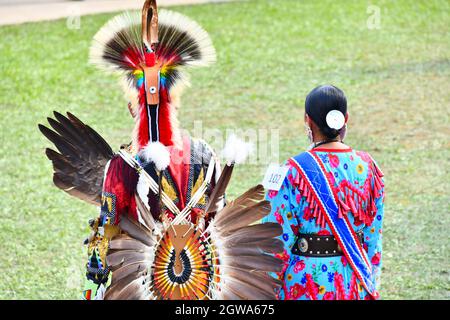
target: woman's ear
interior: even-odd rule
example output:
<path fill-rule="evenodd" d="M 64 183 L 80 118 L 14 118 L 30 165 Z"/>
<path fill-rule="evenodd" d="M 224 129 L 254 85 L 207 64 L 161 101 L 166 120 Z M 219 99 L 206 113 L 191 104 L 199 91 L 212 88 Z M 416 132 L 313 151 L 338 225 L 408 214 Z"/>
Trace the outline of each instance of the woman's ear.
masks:
<path fill-rule="evenodd" d="M 347 112 L 345 116 L 345 123 L 349 122 L 348 121 L 349 116 L 349 112 Z"/>
<path fill-rule="evenodd" d="M 308 114 L 305 113 L 305 124 L 309 126 L 311 129 L 312 127 L 312 121 L 310 117 L 309 118 Z"/>

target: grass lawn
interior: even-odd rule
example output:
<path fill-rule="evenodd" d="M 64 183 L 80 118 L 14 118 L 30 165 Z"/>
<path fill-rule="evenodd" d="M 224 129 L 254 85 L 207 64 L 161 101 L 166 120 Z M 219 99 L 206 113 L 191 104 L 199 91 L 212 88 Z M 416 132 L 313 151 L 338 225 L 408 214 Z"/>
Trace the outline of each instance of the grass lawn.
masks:
<path fill-rule="evenodd" d="M 200 22 L 210 34 L 218 52 L 218 62 L 213 68 L 191 71 L 192 85 L 183 95 L 180 119 L 185 129 L 193 129 L 195 120 L 203 120 L 203 128 L 263 128 L 280 130 L 280 161 L 303 150 L 307 145 L 303 127 L 303 103 L 305 95 L 318 84 L 331 83 L 341 87 L 347 94 L 350 111 L 349 134 L 346 142 L 355 148 L 370 151 L 385 172 L 387 197 L 384 232 L 384 260 L 381 295 L 386 299 L 450 299 L 450 293 L 450 207 L 449 186 L 450 50 L 450 6 L 448 1 L 370 1 L 381 9 L 381 29 L 369 30 L 366 23 L 369 16 L 366 1 L 281 1 L 256 1 L 172 8 Z M 132 122 L 116 78 L 98 71 L 87 63 L 89 45 L 94 34 L 113 14 L 82 17 L 80 30 L 67 29 L 65 20 L 0 27 L 0 126 L 1 130 L 0 185 L 0 299 L 79 299 L 86 254 L 82 242 L 88 233 L 88 219 L 97 215 L 96 209 L 63 193 L 52 185 L 52 169 L 43 149 L 50 145 L 38 131 L 37 124 L 46 120 L 53 110 L 72 112 L 91 125 L 115 147 L 129 140 Z M 236 170 L 230 192 L 233 197 L 261 180 L 263 171 L 269 160 L 262 159 L 258 165 L 244 165 Z"/>

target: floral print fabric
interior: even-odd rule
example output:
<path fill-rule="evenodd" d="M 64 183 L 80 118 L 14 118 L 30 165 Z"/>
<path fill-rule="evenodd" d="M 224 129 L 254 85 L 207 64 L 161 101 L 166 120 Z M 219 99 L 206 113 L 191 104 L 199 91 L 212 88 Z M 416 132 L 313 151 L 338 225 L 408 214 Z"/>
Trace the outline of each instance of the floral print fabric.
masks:
<path fill-rule="evenodd" d="M 277 256 L 285 262 L 282 272 L 271 275 L 283 281 L 283 285 L 278 294 L 278 299 L 293 300 L 311 300 L 322 299 L 326 300 L 345 299 L 372 299 L 360 283 L 349 264 L 344 256 L 328 257 L 309 257 L 299 256 L 291 253 L 291 249 L 295 242 L 297 233 L 325 235 L 332 235 L 331 231 L 307 190 L 297 169 L 288 163 L 289 169 L 283 184 L 278 192 L 269 191 L 267 197 L 272 207 L 271 213 L 265 218 L 263 222 L 277 222 L 283 227 L 283 233 L 281 237 L 284 243 L 284 254 Z M 320 158 L 323 163 L 329 179 L 334 186 L 335 191 L 339 198 L 341 214 L 347 215 L 350 222 L 356 232 L 362 231 L 364 235 L 364 247 L 372 264 L 373 276 L 378 288 L 381 265 L 383 209 L 384 205 L 384 190 L 381 172 L 371 157 L 366 153 L 350 149 L 340 150 L 331 150 L 318 148 L 313 150 Z"/>

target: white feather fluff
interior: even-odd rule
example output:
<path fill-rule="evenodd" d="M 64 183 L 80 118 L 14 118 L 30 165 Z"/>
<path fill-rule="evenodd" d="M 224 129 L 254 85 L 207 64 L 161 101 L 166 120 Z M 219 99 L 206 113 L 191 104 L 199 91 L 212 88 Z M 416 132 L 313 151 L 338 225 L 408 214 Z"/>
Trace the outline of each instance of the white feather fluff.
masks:
<path fill-rule="evenodd" d="M 168 149 L 162 143 L 158 142 L 151 142 L 139 152 L 139 157 L 143 158 L 145 161 L 152 162 L 155 164 L 156 169 L 160 171 L 165 169 L 169 166 L 170 162 L 170 153 Z"/>
<path fill-rule="evenodd" d="M 149 208 L 150 210 L 148 202 L 149 203 L 148 195 L 150 188 L 150 186 L 146 179 L 142 178 L 142 176 L 140 176 L 138 180 L 137 187 L 136 189 L 139 196 L 142 201 L 147 208 L 148 210 Z"/>
<path fill-rule="evenodd" d="M 238 138 L 235 134 L 231 134 L 228 138 L 222 151 L 222 155 L 228 163 L 232 163 L 239 164 L 244 162 L 247 158 L 253 151 L 253 144 L 248 142 L 243 141 L 243 140 Z"/>
<path fill-rule="evenodd" d="M 158 13 L 158 23 L 161 25 L 166 25 L 183 31 L 190 35 L 198 44 L 201 51 L 201 59 L 190 59 L 190 57 L 184 57 L 191 61 L 186 65 L 193 66 L 208 66 L 212 64 L 216 61 L 216 52 L 211 40 L 206 30 L 195 21 L 177 12 L 166 10 L 160 10 Z M 177 39 L 169 39 L 167 42 L 169 43 Z"/>

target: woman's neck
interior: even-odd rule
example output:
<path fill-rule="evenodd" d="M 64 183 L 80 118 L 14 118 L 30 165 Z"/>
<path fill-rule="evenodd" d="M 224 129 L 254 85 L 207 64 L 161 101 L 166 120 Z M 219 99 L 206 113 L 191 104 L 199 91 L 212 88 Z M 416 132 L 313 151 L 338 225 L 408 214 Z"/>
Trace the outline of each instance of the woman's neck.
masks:
<path fill-rule="evenodd" d="M 346 145 L 341 141 L 340 142 L 340 137 L 338 136 L 334 138 L 329 138 L 321 134 L 317 134 L 315 135 L 314 136 L 313 143 L 315 147 L 325 148 L 330 149 L 346 149 L 349 147 Z"/>
<path fill-rule="evenodd" d="M 319 140 L 318 142 L 314 142 L 314 145 L 316 145 L 312 148 L 320 148 L 336 150 L 342 150 L 347 149 L 350 147 L 340 141 L 333 141 L 322 143 L 321 144 Z"/>

